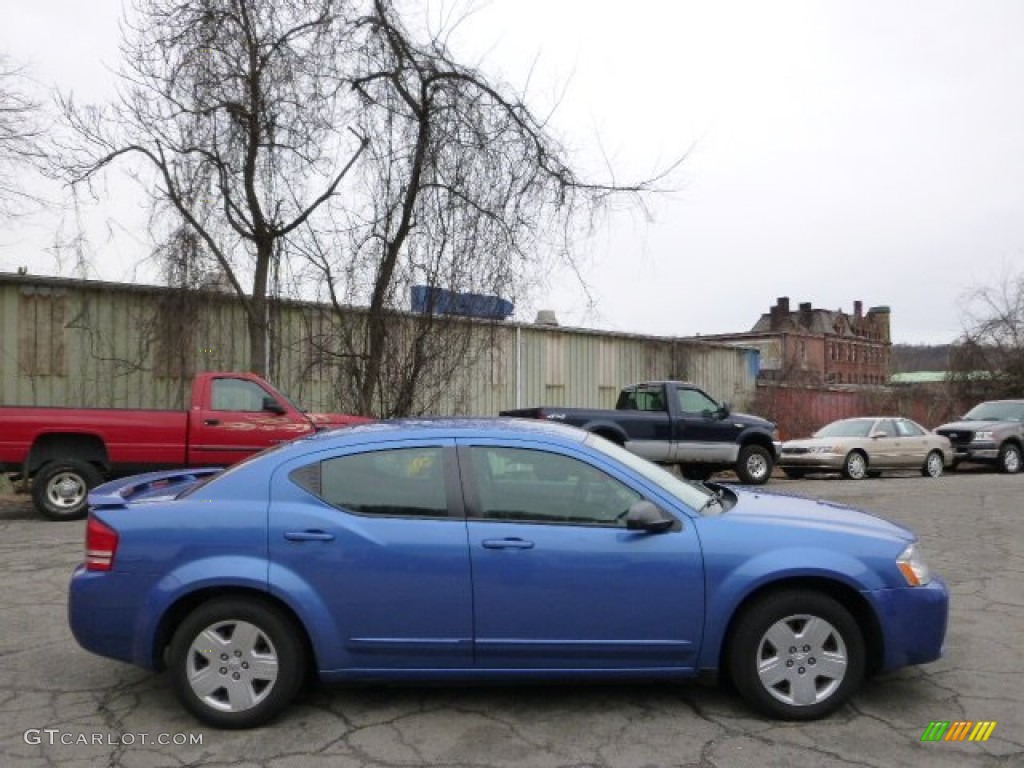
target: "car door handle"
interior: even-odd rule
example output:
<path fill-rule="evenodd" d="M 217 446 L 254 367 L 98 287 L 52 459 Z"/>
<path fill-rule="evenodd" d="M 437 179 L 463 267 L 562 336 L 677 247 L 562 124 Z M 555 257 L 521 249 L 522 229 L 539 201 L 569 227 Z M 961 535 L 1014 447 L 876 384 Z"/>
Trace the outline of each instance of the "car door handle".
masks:
<path fill-rule="evenodd" d="M 209 426 L 215 426 L 221 423 L 219 419 L 204 419 L 204 425 Z"/>
<path fill-rule="evenodd" d="M 293 531 L 283 533 L 286 540 L 299 542 L 306 541 L 331 541 L 335 539 L 334 535 L 324 531 L 318 530 L 309 530 L 305 531 Z"/>
<path fill-rule="evenodd" d="M 534 542 L 518 538 L 506 538 L 504 539 L 486 539 L 482 541 L 483 548 L 490 549 L 532 549 L 534 546 Z"/>

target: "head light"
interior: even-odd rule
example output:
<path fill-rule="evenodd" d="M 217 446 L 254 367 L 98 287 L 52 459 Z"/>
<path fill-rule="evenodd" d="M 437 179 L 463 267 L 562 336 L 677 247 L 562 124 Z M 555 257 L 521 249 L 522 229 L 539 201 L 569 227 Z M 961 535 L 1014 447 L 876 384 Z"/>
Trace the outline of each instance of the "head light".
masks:
<path fill-rule="evenodd" d="M 924 586 L 930 582 L 930 570 L 924 560 L 917 543 L 914 543 L 906 547 L 895 562 L 909 586 Z"/>
<path fill-rule="evenodd" d="M 976 441 L 988 441 L 993 439 L 994 431 L 984 430 L 976 432 L 973 439 Z"/>

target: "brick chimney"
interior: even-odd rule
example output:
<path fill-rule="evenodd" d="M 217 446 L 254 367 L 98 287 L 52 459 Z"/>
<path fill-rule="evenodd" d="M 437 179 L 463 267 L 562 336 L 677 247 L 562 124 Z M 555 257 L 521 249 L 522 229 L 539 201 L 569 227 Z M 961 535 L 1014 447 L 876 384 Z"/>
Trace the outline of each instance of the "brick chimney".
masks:
<path fill-rule="evenodd" d="M 782 329 L 789 318 L 790 312 L 790 304 L 789 297 L 778 297 L 776 305 L 770 308 L 769 314 L 770 320 L 770 329 L 774 331 Z"/>
<path fill-rule="evenodd" d="M 810 329 L 813 321 L 812 306 L 811 302 L 804 302 L 799 304 L 799 324 L 806 329 Z"/>
<path fill-rule="evenodd" d="M 857 300 L 853 302 L 854 310 L 854 317 L 858 319 L 862 318 L 863 310 L 863 304 L 861 300 Z"/>

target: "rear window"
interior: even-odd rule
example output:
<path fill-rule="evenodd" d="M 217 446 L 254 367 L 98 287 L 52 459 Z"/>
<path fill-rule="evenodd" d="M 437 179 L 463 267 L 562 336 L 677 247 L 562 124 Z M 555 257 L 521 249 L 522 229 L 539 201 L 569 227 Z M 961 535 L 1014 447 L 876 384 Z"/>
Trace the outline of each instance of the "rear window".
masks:
<path fill-rule="evenodd" d="M 363 452 L 328 459 L 293 470 L 289 476 L 294 483 L 332 506 L 355 514 L 400 517 L 447 517 L 449 513 L 444 475 L 444 455 L 442 447 L 417 447 Z"/>

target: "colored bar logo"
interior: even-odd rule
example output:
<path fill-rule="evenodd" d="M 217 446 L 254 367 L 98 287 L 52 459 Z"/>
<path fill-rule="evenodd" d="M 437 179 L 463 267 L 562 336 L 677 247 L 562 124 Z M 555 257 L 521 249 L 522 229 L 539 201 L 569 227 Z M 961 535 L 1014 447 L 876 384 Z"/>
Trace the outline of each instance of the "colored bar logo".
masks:
<path fill-rule="evenodd" d="M 933 721 L 926 727 L 919 741 L 926 742 L 949 741 L 970 741 L 983 742 L 988 740 L 997 725 L 997 721 Z"/>

